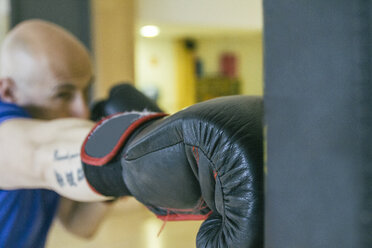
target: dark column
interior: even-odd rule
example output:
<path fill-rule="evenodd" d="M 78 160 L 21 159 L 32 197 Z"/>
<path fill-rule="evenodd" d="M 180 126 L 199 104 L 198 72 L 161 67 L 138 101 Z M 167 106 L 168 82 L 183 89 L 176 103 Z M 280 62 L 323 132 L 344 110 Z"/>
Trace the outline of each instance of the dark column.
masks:
<path fill-rule="evenodd" d="M 90 0 L 10 0 L 11 6 L 11 27 L 22 21 L 35 18 L 47 20 L 57 24 L 65 28 L 71 32 L 83 42 L 89 49 L 91 48 L 90 25 Z"/>
<path fill-rule="evenodd" d="M 265 119 L 267 127 L 267 163 L 266 186 L 265 231 L 265 248 L 306 248 L 310 247 L 339 248 L 372 248 L 372 61 L 372 2 L 367 0 L 264 0 L 265 104 Z"/>

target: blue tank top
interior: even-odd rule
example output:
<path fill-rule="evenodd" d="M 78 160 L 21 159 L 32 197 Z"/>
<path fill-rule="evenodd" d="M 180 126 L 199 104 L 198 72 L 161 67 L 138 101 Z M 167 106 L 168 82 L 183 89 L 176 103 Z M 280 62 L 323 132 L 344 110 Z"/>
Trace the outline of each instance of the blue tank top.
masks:
<path fill-rule="evenodd" d="M 0 190 L 0 247 L 5 247 L 40 248 L 45 246 L 45 243 L 47 234 L 57 210 L 60 196 L 51 190 L 37 189 L 5 190 Z M 13 118 L 29 117 L 27 113 L 21 108 L 15 105 L 4 103 L 0 101 L 0 126 L 3 121 Z"/>

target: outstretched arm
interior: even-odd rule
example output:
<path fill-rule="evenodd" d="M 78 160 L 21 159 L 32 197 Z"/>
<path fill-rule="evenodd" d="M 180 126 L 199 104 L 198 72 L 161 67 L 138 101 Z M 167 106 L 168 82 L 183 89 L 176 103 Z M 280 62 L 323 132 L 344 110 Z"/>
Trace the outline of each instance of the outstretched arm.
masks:
<path fill-rule="evenodd" d="M 89 186 L 85 178 L 80 159 L 80 149 L 83 141 L 94 123 L 86 120 L 71 118 L 48 121 L 44 121 L 32 119 L 17 118 L 6 121 L 0 125 L 0 189 L 7 189 L 30 188 L 44 188 L 53 190 L 67 198 L 79 201 L 102 201 L 100 200 L 110 199 L 94 192 Z"/>

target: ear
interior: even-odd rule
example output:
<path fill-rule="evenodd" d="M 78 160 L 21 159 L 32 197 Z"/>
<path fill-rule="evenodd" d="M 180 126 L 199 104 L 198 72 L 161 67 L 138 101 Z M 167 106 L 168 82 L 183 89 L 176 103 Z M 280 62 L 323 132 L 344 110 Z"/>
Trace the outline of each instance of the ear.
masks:
<path fill-rule="evenodd" d="M 15 85 L 13 80 L 9 78 L 0 78 L 0 100 L 4 102 L 11 103 L 15 103 L 16 101 L 14 91 L 15 93 Z"/>

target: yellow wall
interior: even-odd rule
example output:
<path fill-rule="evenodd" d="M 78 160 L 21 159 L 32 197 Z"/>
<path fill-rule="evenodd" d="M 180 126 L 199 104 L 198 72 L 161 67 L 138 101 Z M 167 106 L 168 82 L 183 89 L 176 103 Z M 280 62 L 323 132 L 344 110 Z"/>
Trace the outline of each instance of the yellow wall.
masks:
<path fill-rule="evenodd" d="M 192 104 L 195 102 L 195 83 L 193 61 L 196 55 L 203 61 L 204 75 L 217 75 L 219 67 L 219 57 L 222 52 L 233 52 L 237 55 L 238 61 L 237 73 L 241 81 L 241 93 L 248 95 L 262 95 L 263 91 L 263 67 L 262 32 L 254 32 L 243 36 L 229 37 L 220 37 L 196 38 L 197 51 L 193 52 L 186 49 L 182 40 L 177 38 L 138 38 L 136 45 L 136 86 L 143 90 L 155 87 L 159 90 L 159 105 L 167 112 L 172 113 Z"/>
<path fill-rule="evenodd" d="M 134 82 L 134 44 L 135 22 L 135 0 L 92 0 L 92 27 L 95 64 L 96 79 L 95 92 L 96 98 L 100 98 L 105 97 L 112 86 L 123 81 Z"/>
<path fill-rule="evenodd" d="M 195 96 L 194 59 L 194 53 L 186 49 L 183 40 L 172 38 L 153 38 L 149 39 L 143 38 L 138 38 L 136 46 L 136 87 L 144 91 L 148 89 L 155 88 L 159 91 L 159 96 L 158 103 L 162 109 L 169 113 L 173 113 L 181 109 L 194 103 Z"/>
<path fill-rule="evenodd" d="M 186 49 L 185 40 L 181 39 L 175 41 L 176 47 L 176 53 L 175 62 L 177 71 L 176 78 L 176 86 L 177 104 L 177 108 L 181 109 L 191 105 L 195 103 L 195 80 L 196 82 L 195 73 L 195 67 L 194 63 L 195 59 L 195 52 L 187 48 Z"/>
<path fill-rule="evenodd" d="M 237 73 L 242 82 L 241 93 L 249 95 L 263 95 L 263 60 L 262 37 L 262 32 L 251 32 L 253 33 L 242 36 L 230 36 L 201 38 L 197 39 L 198 49 L 198 55 L 203 63 L 204 73 L 207 75 L 215 75 L 218 73 L 219 65 L 219 57 L 222 52 L 232 52 L 237 55 L 238 63 Z"/>
<path fill-rule="evenodd" d="M 136 87 L 144 91 L 155 89 L 159 91 L 158 103 L 163 110 L 169 113 L 175 112 L 178 108 L 177 104 L 178 104 L 177 96 L 175 95 L 176 89 L 176 66 L 175 62 L 176 46 L 172 39 L 168 38 L 161 39 L 157 38 L 138 38 L 136 42 L 136 62 L 135 66 L 136 72 Z"/>
<path fill-rule="evenodd" d="M 193 57 L 195 53 L 185 50 L 182 39 L 167 37 L 148 39 L 135 37 L 136 0 L 92 0 L 92 27 L 96 77 L 95 98 L 101 98 L 106 97 L 109 90 L 115 84 L 123 81 L 132 82 L 140 89 L 146 90 L 156 87 L 159 91 L 159 105 L 168 112 L 172 113 L 195 102 L 195 85 Z M 198 44 L 196 53 L 203 63 L 205 75 L 217 75 L 219 55 L 224 52 L 234 52 L 238 58 L 238 75 L 241 80 L 241 94 L 259 95 L 263 94 L 262 57 L 262 32 L 256 31 L 249 34 L 241 34 L 234 36 L 213 36 L 194 38 Z"/>

